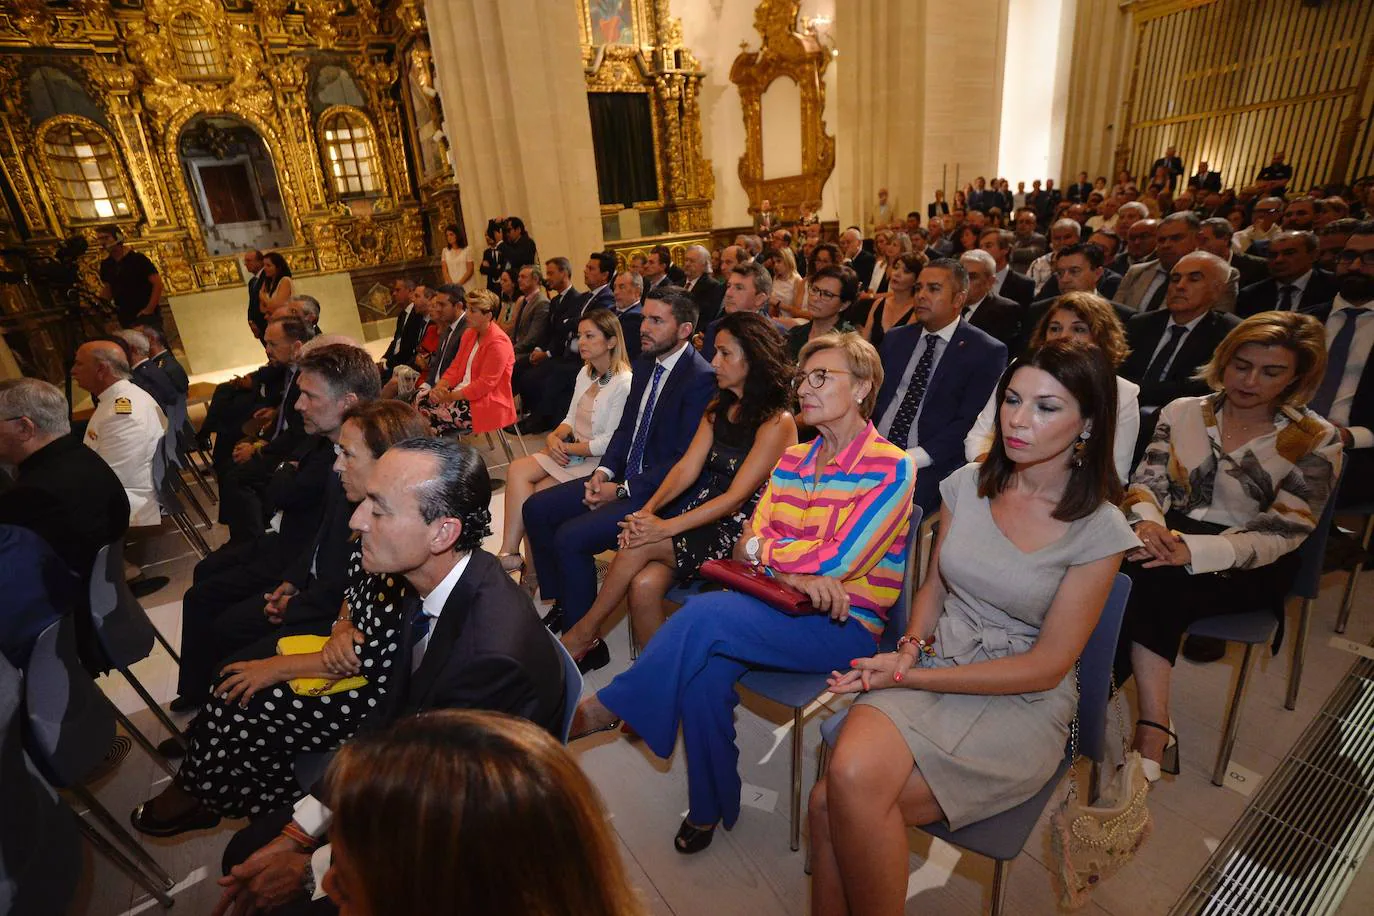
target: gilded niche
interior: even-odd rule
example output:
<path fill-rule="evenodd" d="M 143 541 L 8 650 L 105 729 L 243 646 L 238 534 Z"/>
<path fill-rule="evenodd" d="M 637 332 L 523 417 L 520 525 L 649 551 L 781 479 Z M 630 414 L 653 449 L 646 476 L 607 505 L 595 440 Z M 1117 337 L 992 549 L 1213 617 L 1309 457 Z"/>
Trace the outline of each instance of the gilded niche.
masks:
<path fill-rule="evenodd" d="M 750 201 L 750 213 L 756 213 L 765 198 L 783 221 L 791 220 L 820 209 L 823 188 L 835 165 L 835 137 L 827 133 L 823 115 L 825 104 L 824 74 L 830 62 L 830 54 L 811 36 L 795 31 L 801 3 L 796 0 L 761 0 L 755 12 L 755 28 L 762 40 L 758 52 L 743 51 L 733 62 L 730 77 L 740 94 L 746 140 L 745 151 L 739 160 L 738 175 Z M 801 141 L 802 172 L 798 175 L 764 179 L 762 97 L 774 80 L 789 77 L 800 89 L 802 134 Z"/>

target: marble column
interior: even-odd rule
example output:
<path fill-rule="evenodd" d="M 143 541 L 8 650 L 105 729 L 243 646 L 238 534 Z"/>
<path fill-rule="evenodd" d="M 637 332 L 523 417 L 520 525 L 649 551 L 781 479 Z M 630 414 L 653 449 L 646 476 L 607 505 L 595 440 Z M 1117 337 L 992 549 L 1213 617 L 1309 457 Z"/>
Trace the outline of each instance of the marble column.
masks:
<path fill-rule="evenodd" d="M 574 262 L 576 280 L 589 252 L 603 247 L 597 181 L 575 3 L 540 0 L 426 0 L 426 13 L 438 87 L 470 244 L 480 253 L 486 221 L 493 216 L 519 215 L 525 222 L 542 259 L 565 255 Z"/>
<path fill-rule="evenodd" d="M 880 187 L 887 187 L 902 213 L 915 209 L 923 215 L 936 187 L 944 187 L 950 199 L 955 189 L 980 174 L 991 178 L 997 167 L 1000 109 L 1008 0 L 874 0 L 868 3 L 838 3 L 836 9 L 839 121 L 837 148 L 841 225 L 865 225 Z"/>
<path fill-rule="evenodd" d="M 1133 24 L 1129 9 L 1123 10 L 1117 0 L 1065 0 L 1066 14 L 1071 15 L 1074 23 L 1070 43 L 1066 46 L 1061 39 L 1061 56 L 1070 61 L 1067 77 L 1065 118 L 1061 160 L 1065 177 L 1086 169 L 1092 177 L 1107 175 L 1110 186 L 1115 180 L 1115 152 L 1121 136 L 1120 131 L 1132 57 Z"/>

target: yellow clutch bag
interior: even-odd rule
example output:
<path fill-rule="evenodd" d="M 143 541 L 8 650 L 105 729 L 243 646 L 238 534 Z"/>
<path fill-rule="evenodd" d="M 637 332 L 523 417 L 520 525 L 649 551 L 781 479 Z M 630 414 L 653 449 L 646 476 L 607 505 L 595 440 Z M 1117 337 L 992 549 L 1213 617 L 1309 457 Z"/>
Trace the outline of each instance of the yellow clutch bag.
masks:
<path fill-rule="evenodd" d="M 289 681 L 289 686 L 295 694 L 303 696 L 324 696 L 361 688 L 367 684 L 367 678 L 361 675 L 337 680 L 322 678 L 294 678 Z M 277 642 L 277 654 L 283 656 L 319 653 L 328 641 L 328 637 L 312 635 L 294 635 L 280 638 Z"/>

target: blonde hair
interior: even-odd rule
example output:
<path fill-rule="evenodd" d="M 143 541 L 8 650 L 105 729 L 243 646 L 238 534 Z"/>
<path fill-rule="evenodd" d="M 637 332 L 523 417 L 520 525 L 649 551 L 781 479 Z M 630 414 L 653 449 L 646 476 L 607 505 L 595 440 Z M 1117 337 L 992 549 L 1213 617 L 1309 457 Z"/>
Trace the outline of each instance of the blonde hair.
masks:
<path fill-rule="evenodd" d="M 870 390 L 858 407 L 861 416 L 866 419 L 870 418 L 884 379 L 884 371 L 878 352 L 868 340 L 856 332 L 826 334 L 810 341 L 803 346 L 798 357 L 798 368 L 804 367 L 809 357 L 819 352 L 830 350 L 840 350 L 845 357 L 848 368 L 854 380 L 871 382 Z"/>
<path fill-rule="evenodd" d="M 465 297 L 465 303 L 470 308 L 475 305 L 494 316 L 499 313 L 501 306 L 501 301 L 498 295 L 491 290 L 483 288 L 469 291 Z"/>
<path fill-rule="evenodd" d="M 1127 343 L 1124 327 L 1111 304 L 1103 297 L 1095 293 L 1075 291 L 1063 294 L 1057 298 L 1037 324 L 1030 339 L 1028 349 L 1039 348 L 1045 344 L 1049 324 L 1057 311 L 1068 310 L 1088 324 L 1094 342 L 1104 353 L 1114 368 L 1119 368 L 1131 351 Z"/>
<path fill-rule="evenodd" d="M 357 736 L 342 746 L 326 775 L 326 797 L 334 815 L 331 838 L 356 870 L 361 895 L 371 913 L 425 913 L 431 916 L 505 912 L 553 916 L 640 916 L 645 911 L 629 882 L 599 797 L 573 757 L 549 734 L 526 720 L 496 712 L 448 709 L 402 719 L 387 731 Z"/>
<path fill-rule="evenodd" d="M 589 311 L 579 319 L 579 324 L 583 321 L 591 321 L 608 340 L 615 342 L 610 368 L 612 375 L 631 369 L 621 322 L 609 309 L 597 308 Z M 588 360 L 585 364 L 588 377 L 596 377 L 596 372 Z"/>
<path fill-rule="evenodd" d="M 1196 378 L 1205 382 L 1215 391 L 1224 391 L 1223 375 L 1226 367 L 1241 347 L 1251 343 L 1266 346 L 1283 346 L 1295 355 L 1295 378 L 1281 396 L 1280 406 L 1304 407 L 1322 383 L 1325 372 L 1327 357 L 1324 325 L 1314 317 L 1300 312 L 1265 311 L 1249 317 L 1236 326 L 1217 347 L 1211 360 L 1199 371 Z"/>
<path fill-rule="evenodd" d="M 778 256 L 784 265 L 785 269 L 780 276 L 780 279 L 790 279 L 798 276 L 795 256 L 790 247 L 784 246 L 778 249 Z"/>

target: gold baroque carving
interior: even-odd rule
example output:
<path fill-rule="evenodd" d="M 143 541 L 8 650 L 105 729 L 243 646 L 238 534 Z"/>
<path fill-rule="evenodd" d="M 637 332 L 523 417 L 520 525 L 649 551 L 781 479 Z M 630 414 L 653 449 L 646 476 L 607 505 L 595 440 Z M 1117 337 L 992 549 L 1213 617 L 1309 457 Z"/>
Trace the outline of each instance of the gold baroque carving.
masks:
<path fill-rule="evenodd" d="M 800 7 L 798 0 L 761 0 L 755 12 L 755 28 L 763 40 L 759 52 L 742 51 L 732 65 L 730 77 L 740 92 L 747 146 L 739 161 L 738 174 L 750 201 L 750 213 L 756 213 L 762 200 L 768 198 L 783 221 L 799 218 L 803 212 L 819 210 L 823 188 L 834 168 L 835 138 L 827 133 L 824 119 L 825 93 L 823 78 L 831 57 L 815 40 L 794 30 Z M 774 80 L 786 77 L 796 82 L 801 94 L 802 155 L 803 170 L 801 175 L 764 179 L 761 97 Z"/>

